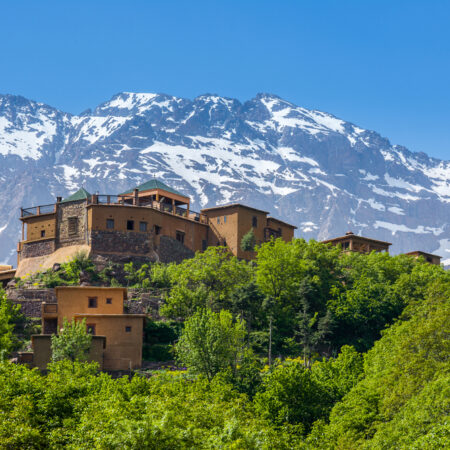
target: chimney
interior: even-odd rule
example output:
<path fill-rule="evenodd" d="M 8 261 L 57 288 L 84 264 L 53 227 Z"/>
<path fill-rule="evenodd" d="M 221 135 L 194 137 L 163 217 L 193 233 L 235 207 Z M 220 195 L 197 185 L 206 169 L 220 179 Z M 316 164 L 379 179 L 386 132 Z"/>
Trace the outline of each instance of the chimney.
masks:
<path fill-rule="evenodd" d="M 347 233 L 345 235 L 347 236 L 355 234 L 351 231 L 347 231 L 349 232 L 345 232 Z"/>

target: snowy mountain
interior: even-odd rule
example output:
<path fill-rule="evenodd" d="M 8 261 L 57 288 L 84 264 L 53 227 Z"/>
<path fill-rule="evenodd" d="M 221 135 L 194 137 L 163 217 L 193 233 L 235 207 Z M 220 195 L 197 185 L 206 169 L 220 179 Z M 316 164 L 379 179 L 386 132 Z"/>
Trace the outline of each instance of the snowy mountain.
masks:
<path fill-rule="evenodd" d="M 121 93 L 96 108 L 76 116 L 62 112 L 47 105 L 11 95 L 0 96 L 0 262 L 14 262 L 16 244 L 20 237 L 19 208 L 54 202 L 57 195 L 67 195 L 82 185 L 91 192 L 118 193 L 143 182 L 154 176 L 191 196 L 196 209 L 231 202 L 240 202 L 272 212 L 276 216 L 298 226 L 297 235 L 306 238 L 324 239 L 344 234 L 347 230 L 394 243 L 390 252 L 396 253 L 418 249 L 439 254 L 450 266 L 450 161 L 441 161 L 390 143 L 386 138 L 323 112 L 302 108 L 271 94 L 260 94 L 245 103 L 213 95 L 203 95 L 191 101 L 163 94 Z"/>

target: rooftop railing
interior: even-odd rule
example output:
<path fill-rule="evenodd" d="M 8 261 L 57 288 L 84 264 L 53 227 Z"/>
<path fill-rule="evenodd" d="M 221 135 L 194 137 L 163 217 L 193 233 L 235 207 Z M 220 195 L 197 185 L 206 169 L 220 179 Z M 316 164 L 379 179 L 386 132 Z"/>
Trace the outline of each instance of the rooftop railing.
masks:
<path fill-rule="evenodd" d="M 43 205 L 27 208 L 21 208 L 21 218 L 25 217 L 39 215 L 53 213 L 56 211 L 56 205 L 54 204 L 49 204 L 47 205 Z"/>
<path fill-rule="evenodd" d="M 204 224 L 209 224 L 208 217 L 205 215 L 200 213 L 175 206 L 175 210 L 173 204 L 142 199 L 138 199 L 137 203 L 133 202 L 134 199 L 132 195 L 117 195 L 95 194 L 86 200 L 88 204 L 113 205 L 131 207 L 145 207 L 171 214 Z M 43 205 L 27 208 L 21 208 L 21 218 L 41 215 L 56 212 L 56 204 L 51 204 L 47 205 Z"/>

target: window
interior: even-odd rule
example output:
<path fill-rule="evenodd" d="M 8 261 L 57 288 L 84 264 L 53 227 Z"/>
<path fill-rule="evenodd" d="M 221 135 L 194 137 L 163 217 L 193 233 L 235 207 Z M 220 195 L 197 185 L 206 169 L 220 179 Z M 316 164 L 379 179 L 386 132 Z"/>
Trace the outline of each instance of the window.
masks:
<path fill-rule="evenodd" d="M 217 217 L 217 224 L 220 224 L 220 217 Z"/>
<path fill-rule="evenodd" d="M 225 214 L 224 219 L 224 223 L 228 222 L 227 221 L 227 217 Z"/>
<path fill-rule="evenodd" d="M 134 221 L 132 220 L 127 220 L 127 230 L 134 230 Z"/>
<path fill-rule="evenodd" d="M 256 228 L 257 226 L 257 218 L 258 217 L 254 216 L 252 218 L 252 227 Z"/>
<path fill-rule="evenodd" d="M 202 251 L 205 251 L 207 248 L 207 240 L 202 240 Z"/>
<path fill-rule="evenodd" d="M 126 326 L 125 328 L 125 332 L 130 333 L 132 331 L 132 327 L 130 326 Z"/>
<path fill-rule="evenodd" d="M 184 241 L 185 233 L 181 231 L 176 231 L 176 238 L 180 243 L 184 244 Z"/>
<path fill-rule="evenodd" d="M 97 297 L 89 297 L 88 300 L 88 307 L 91 308 L 97 308 Z"/>
<path fill-rule="evenodd" d="M 112 298 L 106 298 L 106 304 L 112 304 Z"/>
<path fill-rule="evenodd" d="M 40 233 L 41 238 L 45 237 L 45 230 L 41 230 Z"/>
<path fill-rule="evenodd" d="M 78 218 L 76 217 L 69 217 L 68 220 L 68 234 L 71 235 L 76 235 L 78 232 Z"/>
<path fill-rule="evenodd" d="M 142 232 L 146 232 L 147 230 L 147 222 L 145 222 L 141 221 L 139 224 L 139 230 Z"/>
<path fill-rule="evenodd" d="M 106 219 L 106 228 L 109 229 L 114 229 L 114 219 Z"/>
<path fill-rule="evenodd" d="M 95 324 L 87 324 L 86 326 L 87 332 L 88 334 L 95 335 L 96 333 L 96 328 Z"/>
<path fill-rule="evenodd" d="M 349 242 L 344 242 L 342 245 L 342 247 L 344 250 L 349 248 Z"/>
<path fill-rule="evenodd" d="M 282 229 L 280 228 L 278 228 L 278 234 L 280 238 L 282 235 Z"/>
<path fill-rule="evenodd" d="M 157 225 L 154 225 L 154 229 L 155 235 L 159 235 L 161 232 L 161 227 Z"/>

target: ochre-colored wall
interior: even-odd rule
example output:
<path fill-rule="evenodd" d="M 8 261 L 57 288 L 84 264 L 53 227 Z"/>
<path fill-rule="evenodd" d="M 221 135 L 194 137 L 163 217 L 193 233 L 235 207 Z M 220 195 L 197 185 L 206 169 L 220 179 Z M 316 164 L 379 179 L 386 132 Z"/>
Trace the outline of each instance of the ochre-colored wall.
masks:
<path fill-rule="evenodd" d="M 103 366 L 105 370 L 124 370 L 140 368 L 142 364 L 143 321 L 143 316 L 130 314 L 109 316 L 108 315 L 82 314 L 76 314 L 74 319 L 79 320 L 87 319 L 85 323 L 95 325 L 95 331 L 97 335 L 106 337 L 106 346 L 104 351 Z M 131 326 L 131 332 L 126 332 L 126 326 Z"/>
<path fill-rule="evenodd" d="M 287 225 L 273 218 L 268 218 L 267 221 L 267 226 L 275 230 L 281 229 L 282 236 L 281 236 L 284 241 L 289 242 L 292 240 L 294 236 L 294 232 L 295 228 L 287 226 Z"/>
<path fill-rule="evenodd" d="M 51 348 L 51 335 L 32 335 L 33 359 L 32 365 L 42 370 L 47 370 L 47 364 L 51 362 L 52 355 Z M 88 361 L 96 361 L 99 365 L 99 369 L 103 371 L 103 355 L 105 342 L 105 338 L 102 336 L 94 336 L 91 342 L 91 346 L 88 357 Z"/>
<path fill-rule="evenodd" d="M 246 251 L 242 251 L 240 247 L 241 241 L 244 235 L 252 229 L 255 235 L 257 244 L 264 242 L 264 230 L 267 222 L 266 218 L 267 214 L 265 212 L 247 208 L 241 205 L 238 205 L 227 208 L 208 210 L 203 211 L 209 218 L 213 225 L 226 240 L 228 246 L 234 255 L 240 258 L 251 259 L 254 257 L 254 252 Z M 252 227 L 253 216 L 257 218 L 257 227 Z M 224 216 L 228 217 L 225 223 Z M 220 223 L 216 223 L 219 217 Z"/>
<path fill-rule="evenodd" d="M 134 220 L 134 232 L 139 232 L 139 222 L 147 222 L 147 232 L 154 241 L 155 245 L 159 246 L 159 237 L 163 235 L 171 237 L 175 239 L 177 230 L 185 233 L 184 245 L 193 251 L 202 251 L 202 240 L 208 240 L 208 226 L 203 224 L 168 213 L 161 212 L 154 209 L 143 207 L 131 207 L 116 205 L 92 205 L 88 207 L 88 225 L 90 230 L 113 231 L 127 232 L 127 220 Z M 110 230 L 106 228 L 106 219 L 114 219 L 114 230 Z M 153 236 L 153 225 L 161 227 L 160 235 Z"/>
<path fill-rule="evenodd" d="M 56 223 L 56 218 L 55 214 L 44 214 L 46 215 L 35 216 L 30 218 L 25 221 L 26 225 L 26 235 L 25 237 L 26 241 L 34 241 L 36 240 L 53 238 L 55 237 Z M 41 230 L 45 230 L 45 237 L 41 237 Z"/>
<path fill-rule="evenodd" d="M 70 322 L 76 314 L 122 314 L 124 309 L 124 288 L 80 287 L 58 287 L 56 290 L 58 309 L 57 313 L 58 323 L 58 330 L 62 327 L 64 317 Z M 89 297 L 97 297 L 97 308 L 89 308 Z M 113 303 L 109 304 L 106 303 L 106 298 L 111 298 Z M 102 334 L 97 332 L 96 334 Z"/>
<path fill-rule="evenodd" d="M 211 230 L 208 245 L 214 246 L 218 244 L 220 238 L 225 239 L 227 245 L 233 254 L 237 254 L 239 245 L 238 240 L 238 207 L 232 207 L 224 209 L 219 209 L 205 212 L 211 223 Z M 224 220 L 226 215 L 226 221 Z M 220 235 L 216 235 L 217 232 Z"/>

